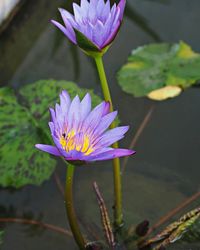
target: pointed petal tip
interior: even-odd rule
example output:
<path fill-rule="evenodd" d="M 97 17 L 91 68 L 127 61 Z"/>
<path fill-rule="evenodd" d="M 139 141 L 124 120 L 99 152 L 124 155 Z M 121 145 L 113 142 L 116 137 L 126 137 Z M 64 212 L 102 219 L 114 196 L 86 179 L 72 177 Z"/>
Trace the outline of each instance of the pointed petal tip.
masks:
<path fill-rule="evenodd" d="M 129 131 L 130 126 L 128 125 L 124 126 L 120 126 L 115 128 L 121 128 L 121 130 L 123 134 L 127 133 L 128 129 Z"/>
<path fill-rule="evenodd" d="M 136 154 L 136 151 L 132 150 L 127 150 L 127 154 L 129 155 L 133 155 Z"/>
<path fill-rule="evenodd" d="M 68 98 L 69 97 L 70 97 L 67 91 L 63 89 L 62 91 L 61 89 L 60 96 L 64 96 Z"/>
<path fill-rule="evenodd" d="M 109 151 L 95 155 L 92 155 L 88 157 L 88 161 L 101 161 L 115 159 L 113 158 L 125 157 L 135 154 L 136 152 L 132 150 L 119 148 L 117 149 L 113 149 L 113 148 L 109 150 Z"/>
<path fill-rule="evenodd" d="M 108 101 L 106 101 L 105 108 L 104 109 L 103 116 L 108 114 L 110 111 L 110 102 Z"/>
<path fill-rule="evenodd" d="M 122 21 L 124 13 L 126 2 L 126 0 L 120 0 L 120 1 L 117 7 L 120 9 L 120 21 Z"/>
<path fill-rule="evenodd" d="M 51 19 L 50 21 L 53 25 L 57 26 L 58 22 L 55 20 Z"/>
<path fill-rule="evenodd" d="M 49 145 L 41 144 L 36 144 L 35 147 L 40 150 L 53 155 L 56 156 L 61 156 L 61 155 L 58 149 L 57 148 L 57 147 Z"/>
<path fill-rule="evenodd" d="M 86 93 L 84 97 L 82 99 L 81 103 L 84 103 L 86 105 L 87 103 L 87 107 L 88 105 L 91 106 L 91 103 L 92 99 L 90 93 Z"/>
<path fill-rule="evenodd" d="M 59 12 L 63 12 L 64 10 L 64 9 L 60 7 L 58 8 Z"/>
<path fill-rule="evenodd" d="M 90 98 L 91 98 L 91 96 L 89 92 L 88 91 L 85 95 L 85 97 Z"/>

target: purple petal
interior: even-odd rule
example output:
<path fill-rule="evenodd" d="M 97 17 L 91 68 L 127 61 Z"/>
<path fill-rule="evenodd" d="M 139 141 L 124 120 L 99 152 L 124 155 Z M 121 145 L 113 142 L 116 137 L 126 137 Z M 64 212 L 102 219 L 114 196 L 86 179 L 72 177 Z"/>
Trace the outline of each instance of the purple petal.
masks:
<path fill-rule="evenodd" d="M 81 23 L 82 21 L 82 9 L 81 8 L 78 4 L 74 3 L 73 4 L 74 16 L 75 20 L 77 23 Z"/>
<path fill-rule="evenodd" d="M 87 19 L 88 21 L 88 15 L 91 10 L 90 9 L 90 3 L 86 0 L 81 0 L 81 5 L 80 3 L 81 8 L 80 9 L 82 18 L 81 22 L 84 23 Z"/>
<path fill-rule="evenodd" d="M 71 100 L 69 94 L 68 95 L 67 91 L 63 90 L 60 95 L 60 104 L 62 112 L 66 114 L 68 113 L 69 107 L 71 103 Z"/>
<path fill-rule="evenodd" d="M 105 28 L 105 27 L 101 21 L 99 20 L 97 20 L 97 21 L 94 28 L 93 33 L 93 38 L 92 38 L 94 43 L 98 45 L 100 47 L 101 47 L 105 40 L 105 38 L 108 32 Z"/>
<path fill-rule="evenodd" d="M 115 38 L 119 29 L 121 24 L 119 20 L 118 22 L 114 28 L 110 35 L 103 45 L 102 44 L 101 49 L 104 48 L 111 43 L 112 43 L 112 42 Z"/>
<path fill-rule="evenodd" d="M 56 117 L 55 112 L 53 108 L 51 108 L 49 109 L 50 113 L 51 119 L 54 124 L 56 124 Z"/>
<path fill-rule="evenodd" d="M 111 123 L 113 122 L 117 115 L 117 111 L 113 111 L 115 112 L 112 112 L 106 115 L 102 118 L 100 123 L 96 129 L 94 133 L 95 137 L 98 136 L 99 136 L 106 130 L 107 130 Z"/>
<path fill-rule="evenodd" d="M 131 155 L 135 153 L 135 151 L 126 149 L 110 149 L 109 151 L 93 156 L 88 157 L 88 161 L 93 161 L 110 160 L 116 158 L 127 156 Z"/>
<path fill-rule="evenodd" d="M 55 156 L 61 156 L 60 152 L 59 151 L 55 146 L 40 144 L 36 144 L 35 147 L 40 150 L 51 154 Z"/>
<path fill-rule="evenodd" d="M 105 107 L 106 103 L 105 101 L 103 102 L 94 108 L 90 114 L 88 116 L 84 122 L 83 125 L 84 132 L 90 133 L 94 131 L 94 130 L 101 120 Z"/>
<path fill-rule="evenodd" d="M 107 1 L 104 6 L 101 13 L 101 19 L 104 23 L 106 19 L 107 21 L 107 18 L 110 12 L 110 0 L 107 0 Z"/>
<path fill-rule="evenodd" d="M 124 13 L 126 2 L 126 0 L 120 0 L 119 4 L 118 5 L 119 9 L 120 7 L 120 18 L 119 16 L 120 20 L 121 21 L 122 21 Z"/>
<path fill-rule="evenodd" d="M 103 115 L 101 116 L 107 115 L 110 111 L 110 103 L 108 100 L 105 105 L 104 112 L 103 110 Z"/>
<path fill-rule="evenodd" d="M 91 23 L 94 25 L 96 22 L 98 17 L 97 14 L 97 9 L 96 11 L 97 5 L 97 0 L 90 0 L 89 10 L 87 14 L 87 18 L 90 22 Z"/>
<path fill-rule="evenodd" d="M 58 22 L 54 20 L 51 20 L 52 24 L 53 24 L 63 32 L 68 38 L 72 43 L 77 44 L 76 38 L 75 37 L 73 33 Z"/>
<path fill-rule="evenodd" d="M 112 30 L 110 31 L 113 31 L 117 25 L 118 21 L 120 24 L 121 22 L 119 19 L 120 14 L 120 10 L 119 7 L 117 7 L 115 12 L 113 16 Z"/>
<path fill-rule="evenodd" d="M 68 152 L 67 152 L 63 149 L 61 144 L 60 143 L 59 139 L 55 136 L 52 134 L 52 138 L 57 148 L 60 153 L 60 155 L 64 157 L 65 158 L 69 157 L 68 156 Z"/>
<path fill-rule="evenodd" d="M 48 123 L 50 128 L 51 134 L 53 134 L 55 129 L 55 127 L 53 122 L 50 122 Z"/>
<path fill-rule="evenodd" d="M 81 0 L 81 9 L 85 9 L 83 10 L 88 11 L 89 9 L 89 4 L 88 0 Z"/>
<path fill-rule="evenodd" d="M 55 107 L 56 119 L 57 125 L 60 131 L 61 129 L 62 131 L 62 128 L 64 124 L 64 117 L 62 113 L 62 110 L 59 104 L 56 104 Z"/>
<path fill-rule="evenodd" d="M 92 43 L 98 47 L 98 45 L 94 43 L 93 38 L 92 40 L 93 34 L 93 32 L 94 28 L 92 24 L 91 23 L 87 23 L 87 25 L 79 25 L 79 29 L 78 27 L 79 32 L 80 32 L 86 37 L 87 37 L 88 40 Z"/>
<path fill-rule="evenodd" d="M 71 150 L 68 155 L 65 159 L 68 161 L 82 161 L 83 160 L 84 162 L 85 157 L 83 153 L 81 152 L 79 152 L 75 150 Z"/>
<path fill-rule="evenodd" d="M 102 137 L 96 140 L 96 142 L 93 142 L 96 144 L 95 147 L 106 147 L 111 145 L 117 141 L 121 140 L 124 136 L 124 134 L 128 131 L 129 127 L 130 126 L 123 126 L 119 127 L 109 130 L 108 131 L 104 133 Z"/>
<path fill-rule="evenodd" d="M 64 22 L 66 21 L 64 20 L 68 20 L 70 23 L 72 27 L 76 28 L 77 24 L 76 23 L 73 15 L 64 9 L 63 8 L 59 8 L 60 13 Z M 65 22 L 65 24 L 67 28 L 67 24 Z"/>
<path fill-rule="evenodd" d="M 91 110 L 91 97 L 89 93 L 87 93 L 81 102 L 80 106 L 81 112 L 81 120 L 83 121 L 87 116 L 90 112 Z"/>
<path fill-rule="evenodd" d="M 68 116 L 69 129 L 77 129 L 79 124 L 78 124 L 80 120 L 81 116 L 80 115 L 80 100 L 78 94 L 72 101 L 72 102 L 69 109 Z"/>

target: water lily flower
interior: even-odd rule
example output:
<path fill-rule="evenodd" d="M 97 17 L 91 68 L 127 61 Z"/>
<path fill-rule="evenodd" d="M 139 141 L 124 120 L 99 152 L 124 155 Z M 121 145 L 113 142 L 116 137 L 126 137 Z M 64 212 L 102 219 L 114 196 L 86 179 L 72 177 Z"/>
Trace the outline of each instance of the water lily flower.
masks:
<path fill-rule="evenodd" d="M 72 43 L 77 44 L 83 49 L 87 51 L 102 51 L 107 49 L 112 42 L 116 36 L 121 25 L 123 17 L 126 0 L 120 0 L 117 6 L 115 2 L 111 8 L 110 4 L 110 0 L 105 1 L 103 0 L 81 0 L 80 7 L 77 3 L 73 3 L 74 16 L 70 13 L 64 9 L 60 8 L 59 10 L 61 14 L 64 24 L 64 26 L 56 21 L 52 20 L 52 23 L 62 31 L 69 39 Z"/>
<path fill-rule="evenodd" d="M 109 103 L 104 101 L 92 110 L 91 109 L 91 95 L 87 93 L 81 102 L 78 95 L 72 101 L 66 91 L 62 91 L 60 95 L 60 105 L 56 103 L 55 109 L 50 108 L 51 120 L 49 125 L 55 146 L 49 145 L 37 144 L 36 148 L 56 156 L 64 157 L 65 160 L 69 162 L 80 163 L 90 162 L 104 160 L 108 160 L 119 157 L 131 155 L 134 151 L 126 149 L 114 149 L 110 146 L 115 142 L 123 138 L 129 127 L 127 126 L 123 126 L 108 130 L 110 125 L 116 117 L 117 113 L 116 111 L 109 113 L 110 107 Z"/>

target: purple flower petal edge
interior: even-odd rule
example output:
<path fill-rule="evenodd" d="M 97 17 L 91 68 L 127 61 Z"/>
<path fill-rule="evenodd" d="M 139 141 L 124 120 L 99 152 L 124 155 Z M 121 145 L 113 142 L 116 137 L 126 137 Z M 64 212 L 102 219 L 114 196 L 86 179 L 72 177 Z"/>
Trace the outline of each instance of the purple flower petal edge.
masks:
<path fill-rule="evenodd" d="M 72 43 L 77 44 L 77 40 L 74 29 L 83 34 L 90 42 L 94 44 L 99 51 L 103 50 L 106 47 L 110 45 L 116 36 L 120 27 L 123 18 L 126 0 L 121 0 L 116 7 L 116 2 L 111 8 L 110 4 L 110 0 L 105 1 L 103 0 L 95 0 L 91 1 L 85 0 L 81 0 L 80 7 L 77 3 L 73 3 L 74 16 L 68 11 L 61 8 L 59 10 L 61 14 L 64 24 L 64 26 L 58 23 L 57 21 L 52 20 L 50 21 L 66 35 Z"/>

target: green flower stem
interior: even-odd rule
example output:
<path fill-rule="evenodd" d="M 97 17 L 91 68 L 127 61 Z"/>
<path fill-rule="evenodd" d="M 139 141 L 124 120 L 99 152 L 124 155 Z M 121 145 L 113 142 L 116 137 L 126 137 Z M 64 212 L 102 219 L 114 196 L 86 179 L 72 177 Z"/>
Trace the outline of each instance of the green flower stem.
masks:
<path fill-rule="evenodd" d="M 115 224 L 117 227 L 121 227 L 123 223 L 122 204 L 122 200 L 121 181 L 121 176 L 120 163 L 119 158 L 115 158 L 113 161 L 114 182 L 115 205 Z M 102 56 L 97 56 L 95 57 L 94 57 L 98 71 L 101 83 L 101 88 L 102 86 L 103 93 L 105 100 L 110 102 L 110 109 L 111 113 L 113 110 L 113 106 L 109 88 L 105 72 L 103 63 Z M 113 122 L 110 127 L 110 128 L 114 128 L 116 127 L 115 122 Z M 113 146 L 113 148 L 118 148 L 118 143 L 115 143 L 111 146 Z"/>
<path fill-rule="evenodd" d="M 86 249 L 85 247 L 86 243 L 81 233 L 77 220 L 74 208 L 73 201 L 73 181 L 74 171 L 75 167 L 73 165 L 69 164 L 68 164 L 67 168 L 66 187 L 65 198 L 65 202 L 66 210 L 69 222 L 69 224 L 75 240 L 80 249 Z"/>

